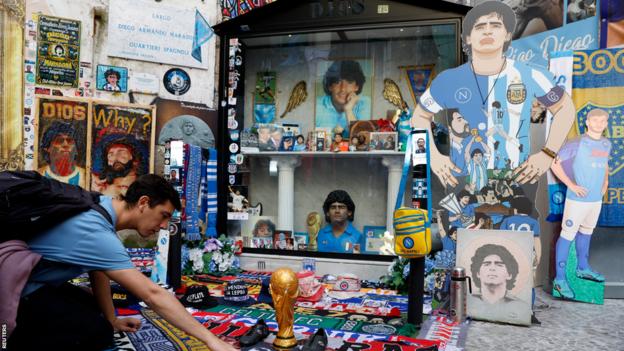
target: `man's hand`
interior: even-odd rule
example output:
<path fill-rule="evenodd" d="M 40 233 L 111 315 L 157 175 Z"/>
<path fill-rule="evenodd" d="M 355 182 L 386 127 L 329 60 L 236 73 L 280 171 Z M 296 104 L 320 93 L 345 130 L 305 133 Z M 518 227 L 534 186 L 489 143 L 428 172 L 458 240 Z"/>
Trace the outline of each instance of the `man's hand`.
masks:
<path fill-rule="evenodd" d="M 431 166 L 431 170 L 438 178 L 444 186 L 449 185 L 453 187 L 458 185 L 457 179 L 453 176 L 452 171 L 461 172 L 461 170 L 451 161 L 449 157 L 442 154 L 438 152 L 433 152 L 432 148 L 430 155 Z"/>
<path fill-rule="evenodd" d="M 111 323 L 115 331 L 132 332 L 137 332 L 141 325 L 141 321 L 140 320 L 136 318 L 129 317 L 127 318 L 122 318 L 124 319 L 117 318 Z"/>
<path fill-rule="evenodd" d="M 514 180 L 520 184 L 524 184 L 528 182 L 532 184 L 536 183 L 539 179 L 541 175 L 545 173 L 550 167 L 553 162 L 552 158 L 543 152 L 539 151 L 529 157 L 526 161 L 513 171 L 513 177 L 518 177 Z"/>
<path fill-rule="evenodd" d="M 568 189 L 575 193 L 576 196 L 580 197 L 584 197 L 587 195 L 588 191 L 587 189 L 581 186 L 574 184 L 572 184 Z"/>
<path fill-rule="evenodd" d="M 217 351 L 234 351 L 239 350 L 235 348 L 235 347 L 228 343 L 216 337 L 210 339 L 210 341 L 206 342 L 207 346 L 212 350 Z"/>
<path fill-rule="evenodd" d="M 344 107 L 345 112 L 352 112 L 355 105 L 359 99 L 359 95 L 356 94 L 358 93 L 352 92 L 350 93 L 349 93 L 346 99 L 347 101 Z"/>

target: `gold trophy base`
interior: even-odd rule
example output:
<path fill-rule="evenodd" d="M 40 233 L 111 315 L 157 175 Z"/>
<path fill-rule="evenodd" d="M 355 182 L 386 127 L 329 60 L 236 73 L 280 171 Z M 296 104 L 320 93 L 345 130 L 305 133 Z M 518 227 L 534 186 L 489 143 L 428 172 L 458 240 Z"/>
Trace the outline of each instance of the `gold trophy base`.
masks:
<path fill-rule="evenodd" d="M 278 349 L 283 350 L 289 350 L 293 348 L 297 345 L 297 341 L 295 337 L 294 336 L 286 337 L 282 337 L 278 336 L 274 339 L 273 346 Z"/>

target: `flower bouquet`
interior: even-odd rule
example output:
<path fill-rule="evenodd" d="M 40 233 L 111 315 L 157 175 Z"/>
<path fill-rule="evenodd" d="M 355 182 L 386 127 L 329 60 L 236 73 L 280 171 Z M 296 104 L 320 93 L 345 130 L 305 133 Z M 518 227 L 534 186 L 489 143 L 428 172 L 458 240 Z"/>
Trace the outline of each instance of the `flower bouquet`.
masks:
<path fill-rule="evenodd" d="M 207 274 L 219 276 L 234 275 L 241 272 L 240 265 L 240 261 L 238 257 L 241 251 L 238 243 L 235 243 L 233 239 L 227 238 L 224 234 L 217 238 L 210 238 L 197 241 L 188 241 L 183 244 L 182 249 L 182 275 Z"/>

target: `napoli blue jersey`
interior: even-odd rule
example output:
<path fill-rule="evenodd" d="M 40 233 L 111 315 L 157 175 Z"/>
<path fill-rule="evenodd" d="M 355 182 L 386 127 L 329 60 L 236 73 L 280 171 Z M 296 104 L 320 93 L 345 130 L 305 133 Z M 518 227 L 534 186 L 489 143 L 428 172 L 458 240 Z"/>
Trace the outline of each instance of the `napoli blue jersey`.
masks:
<path fill-rule="evenodd" d="M 540 227 L 539 222 L 535 219 L 527 215 L 514 215 L 505 218 L 502 222 L 500 228 L 502 230 L 527 231 L 532 231 L 534 236 L 539 236 L 540 232 Z"/>
<path fill-rule="evenodd" d="M 453 69 L 444 70 L 433 82 L 430 87 L 421 97 L 419 103 L 426 110 L 434 114 L 444 109 L 457 108 L 469 125 L 471 132 L 483 136 L 487 136 L 487 143 L 492 153 L 488 161 L 488 169 L 502 169 L 507 165 L 514 169 L 527 159 L 530 154 L 530 120 L 533 98 L 538 98 L 549 107 L 561 100 L 561 94 L 548 94 L 555 86 L 552 74 L 545 70 L 508 59 L 504 69 L 499 75 L 483 76 L 474 74 L 470 62 Z M 464 157 L 463 152 L 457 156 L 452 155 L 458 150 L 451 148 L 451 159 L 459 159 Z"/>
<path fill-rule="evenodd" d="M 611 146 L 611 142 L 607 138 L 602 138 L 598 140 L 593 139 L 585 134 L 578 138 L 565 144 L 560 151 L 558 156 L 564 166 L 564 170 L 566 170 L 566 164 L 571 164 L 572 175 L 567 169 L 566 175 L 572 179 L 576 184 L 587 189 L 589 193 L 584 197 L 579 197 L 573 192 L 568 189 L 566 196 L 572 200 L 586 202 L 593 202 L 602 201 L 602 188 L 606 173 Z"/>

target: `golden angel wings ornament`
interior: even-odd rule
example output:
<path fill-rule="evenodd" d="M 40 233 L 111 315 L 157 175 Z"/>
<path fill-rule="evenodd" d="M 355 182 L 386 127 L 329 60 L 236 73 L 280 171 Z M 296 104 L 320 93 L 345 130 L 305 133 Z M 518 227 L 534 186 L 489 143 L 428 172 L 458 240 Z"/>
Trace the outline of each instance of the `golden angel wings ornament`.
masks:
<path fill-rule="evenodd" d="M 407 104 L 403 98 L 399 88 L 397 84 L 391 79 L 386 78 L 384 81 L 383 97 L 389 102 L 394 105 L 400 109 L 404 109 L 407 108 Z"/>
<path fill-rule="evenodd" d="M 301 81 L 296 84 L 291 93 L 285 111 L 281 114 L 280 118 L 284 118 L 285 115 L 293 110 L 304 102 L 308 95 L 305 81 Z"/>

